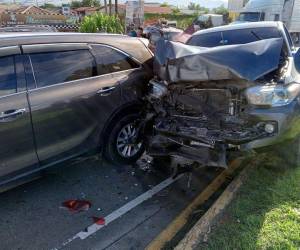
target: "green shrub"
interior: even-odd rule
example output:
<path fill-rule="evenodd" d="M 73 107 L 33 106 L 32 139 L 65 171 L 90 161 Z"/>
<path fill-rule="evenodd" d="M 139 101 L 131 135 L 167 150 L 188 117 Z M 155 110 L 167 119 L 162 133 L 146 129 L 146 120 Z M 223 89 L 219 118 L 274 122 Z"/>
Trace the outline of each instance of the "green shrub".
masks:
<path fill-rule="evenodd" d="M 115 16 L 110 16 L 106 14 L 101 13 L 97 13 L 90 16 L 86 16 L 83 20 L 80 26 L 80 32 L 89 33 L 95 33 L 99 32 L 108 33 L 122 33 L 124 32 L 124 28 L 119 18 Z"/>

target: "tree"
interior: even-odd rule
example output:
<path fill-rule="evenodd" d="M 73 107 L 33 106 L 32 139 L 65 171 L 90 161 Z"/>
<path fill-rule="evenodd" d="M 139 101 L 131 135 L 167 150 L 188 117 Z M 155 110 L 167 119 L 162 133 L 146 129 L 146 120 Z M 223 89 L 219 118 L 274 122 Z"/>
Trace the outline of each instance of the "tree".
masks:
<path fill-rule="evenodd" d="M 195 4 L 197 3 L 190 2 L 188 6 L 189 11 L 190 10 L 195 10 L 193 11 L 200 13 L 198 12 L 208 13 L 209 11 L 209 9 L 204 7 L 201 7 L 200 4 Z"/>
<path fill-rule="evenodd" d="M 53 4 L 49 3 L 45 3 L 42 5 L 38 7 L 40 7 L 44 9 L 48 9 L 52 10 L 58 8 Z"/>
<path fill-rule="evenodd" d="M 74 0 L 76 1 L 72 1 L 71 4 L 71 8 L 77 8 L 82 7 L 82 2 L 80 1 Z"/>
<path fill-rule="evenodd" d="M 213 12 L 216 14 L 225 15 L 223 16 L 228 15 L 228 12 L 229 14 L 227 7 L 226 9 L 224 5 L 222 5 L 218 7 L 213 9 Z"/>
<path fill-rule="evenodd" d="M 189 11 L 190 10 L 193 10 L 200 11 L 201 8 L 200 5 L 192 2 L 190 2 L 188 6 Z"/>
<path fill-rule="evenodd" d="M 161 4 L 160 7 L 168 7 L 170 5 L 166 2 L 165 2 Z"/>
<path fill-rule="evenodd" d="M 172 14 L 180 14 L 180 9 L 177 7 L 172 9 Z"/>
<path fill-rule="evenodd" d="M 100 7 L 100 4 L 98 0 L 83 0 L 81 1 L 75 0 L 71 2 L 71 8 L 87 7 Z"/>
<path fill-rule="evenodd" d="M 80 26 L 80 32 L 91 33 L 103 32 L 106 33 L 122 33 L 124 32 L 124 28 L 120 19 L 116 16 L 111 16 L 107 14 L 99 13 L 97 13 L 90 16 L 85 16 Z"/>

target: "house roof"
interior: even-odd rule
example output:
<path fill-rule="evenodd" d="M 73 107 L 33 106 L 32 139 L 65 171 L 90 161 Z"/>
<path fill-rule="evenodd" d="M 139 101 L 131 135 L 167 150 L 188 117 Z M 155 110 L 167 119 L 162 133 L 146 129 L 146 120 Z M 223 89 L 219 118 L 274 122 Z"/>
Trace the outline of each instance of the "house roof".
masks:
<path fill-rule="evenodd" d="M 148 13 L 163 14 L 170 14 L 172 13 L 172 9 L 169 7 L 164 7 L 150 6 L 144 5 L 144 13 Z M 118 4 L 118 8 L 124 10 L 125 12 L 126 8 L 126 4 Z"/>
<path fill-rule="evenodd" d="M 22 6 L 15 4 L 0 4 L 0 13 L 8 11 L 14 11 L 20 8 Z"/>
<path fill-rule="evenodd" d="M 80 7 L 73 10 L 77 12 L 90 11 L 95 11 L 99 10 L 99 7 Z"/>
<path fill-rule="evenodd" d="M 169 7 L 164 7 L 148 6 L 144 6 L 144 13 L 150 13 L 165 14 L 170 14 L 172 13 L 172 9 Z"/>
<path fill-rule="evenodd" d="M 19 8 L 15 10 L 14 11 L 14 12 L 18 12 L 22 14 L 32 13 L 39 14 L 52 14 L 54 13 L 48 10 L 44 9 L 43 9 L 39 7 L 32 5 L 30 6 L 22 6 Z"/>

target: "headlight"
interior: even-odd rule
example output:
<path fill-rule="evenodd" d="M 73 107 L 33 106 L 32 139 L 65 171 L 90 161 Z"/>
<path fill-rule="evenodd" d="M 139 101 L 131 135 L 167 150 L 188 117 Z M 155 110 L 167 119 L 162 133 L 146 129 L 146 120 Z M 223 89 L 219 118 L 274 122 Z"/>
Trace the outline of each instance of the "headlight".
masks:
<path fill-rule="evenodd" d="M 248 100 L 249 103 L 255 105 L 267 106 L 271 106 L 275 107 L 287 105 L 289 104 L 296 98 L 300 91 L 300 84 L 298 83 L 290 83 L 292 84 L 284 85 L 272 85 L 266 86 L 268 85 L 252 87 L 246 90 L 246 96 Z"/>

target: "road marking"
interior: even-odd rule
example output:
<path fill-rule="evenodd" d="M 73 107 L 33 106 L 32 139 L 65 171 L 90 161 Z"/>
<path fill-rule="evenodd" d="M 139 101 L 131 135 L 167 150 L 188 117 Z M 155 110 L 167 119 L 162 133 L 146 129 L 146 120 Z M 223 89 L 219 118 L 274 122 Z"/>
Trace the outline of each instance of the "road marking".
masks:
<path fill-rule="evenodd" d="M 83 240 L 94 234 L 101 229 L 130 211 L 145 201 L 151 198 L 156 194 L 169 186 L 184 176 L 184 174 L 182 174 L 178 176 L 178 177 L 174 179 L 171 177 L 165 180 L 151 189 L 126 204 L 105 217 L 105 225 L 97 225 L 96 223 L 92 224 L 83 231 L 80 232 L 68 239 L 62 243 L 61 247 L 52 249 L 53 250 L 57 250 L 62 248 L 69 244 L 73 241 L 78 238 L 82 240 Z"/>
<path fill-rule="evenodd" d="M 240 167 L 243 160 L 242 158 L 238 158 L 230 163 L 229 167 L 218 175 L 191 203 L 163 230 L 146 248 L 146 250 L 153 250 L 162 249 L 166 243 L 172 240 L 175 236 L 186 224 L 188 220 L 191 215 L 197 208 L 211 197 L 220 187 L 226 180 L 228 176 L 232 175 L 236 169 Z"/>

